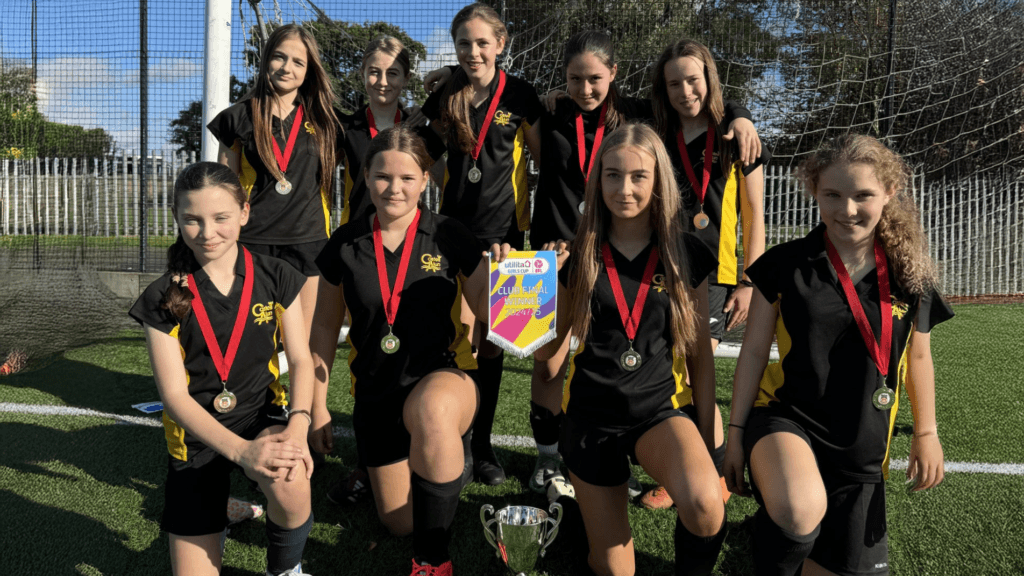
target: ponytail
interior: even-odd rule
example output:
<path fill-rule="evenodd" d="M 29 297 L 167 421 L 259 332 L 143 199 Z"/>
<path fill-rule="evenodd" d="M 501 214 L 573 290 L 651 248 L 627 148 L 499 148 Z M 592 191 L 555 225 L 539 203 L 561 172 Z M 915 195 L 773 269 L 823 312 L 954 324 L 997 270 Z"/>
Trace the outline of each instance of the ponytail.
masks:
<path fill-rule="evenodd" d="M 168 265 L 167 269 L 171 279 L 171 283 L 161 303 L 161 307 L 168 310 L 177 318 L 181 320 L 190 312 L 193 295 L 191 291 L 187 286 L 187 277 L 192 271 L 194 263 L 194 256 L 186 244 L 180 231 L 175 241 L 167 250 Z"/>

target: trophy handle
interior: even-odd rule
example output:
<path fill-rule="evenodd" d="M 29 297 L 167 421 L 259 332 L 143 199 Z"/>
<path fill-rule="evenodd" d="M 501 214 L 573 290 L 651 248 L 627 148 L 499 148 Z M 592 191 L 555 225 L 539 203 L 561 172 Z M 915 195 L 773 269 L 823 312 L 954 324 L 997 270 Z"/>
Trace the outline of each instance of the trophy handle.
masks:
<path fill-rule="evenodd" d="M 549 509 L 549 515 L 547 522 L 551 524 L 543 543 L 539 554 L 542 558 L 545 554 L 546 548 L 553 542 L 559 531 L 559 525 L 563 517 L 563 509 L 561 505 L 557 503 L 552 503 Z"/>
<path fill-rule="evenodd" d="M 497 542 L 497 536 L 490 528 L 491 525 L 497 523 L 497 517 L 492 517 L 489 521 L 486 518 L 486 514 L 489 513 L 493 516 L 494 515 L 494 509 L 490 504 L 486 504 L 481 507 L 480 516 L 483 527 L 485 538 L 488 542 L 495 550 L 498 557 L 502 556 Z"/>

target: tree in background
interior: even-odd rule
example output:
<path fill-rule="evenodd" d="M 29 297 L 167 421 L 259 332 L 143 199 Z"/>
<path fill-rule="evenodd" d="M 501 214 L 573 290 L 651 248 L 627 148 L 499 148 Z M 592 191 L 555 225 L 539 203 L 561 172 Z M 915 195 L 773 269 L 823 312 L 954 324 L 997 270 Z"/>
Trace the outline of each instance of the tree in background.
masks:
<path fill-rule="evenodd" d="M 171 135 L 169 142 L 177 146 L 177 152 L 200 154 L 201 150 L 202 131 L 204 128 L 202 124 L 202 103 L 199 99 L 189 103 L 184 109 L 179 112 L 178 117 L 170 122 L 170 131 Z M 239 81 L 235 76 L 231 74 L 230 81 L 230 101 L 234 103 L 241 99 L 248 90 L 250 86 Z"/>

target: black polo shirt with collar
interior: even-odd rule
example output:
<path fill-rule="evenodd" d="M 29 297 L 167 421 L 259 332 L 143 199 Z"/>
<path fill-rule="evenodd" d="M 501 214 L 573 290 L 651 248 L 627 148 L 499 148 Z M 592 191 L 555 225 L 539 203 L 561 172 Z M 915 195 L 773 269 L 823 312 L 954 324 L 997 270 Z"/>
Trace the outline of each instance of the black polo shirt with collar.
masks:
<path fill-rule="evenodd" d="M 478 239 L 503 238 L 515 220 L 518 230 L 523 231 L 530 229 L 529 193 L 527 183 L 525 134 L 540 117 L 543 109 L 534 87 L 527 82 L 506 73 L 506 84 L 493 120 L 488 130 L 477 164 L 482 173 L 481 181 L 473 183 L 467 179 L 472 165 L 472 157 L 460 149 L 457 143 L 449 142 L 441 213 L 455 218 L 467 226 Z M 497 87 L 500 74 L 496 73 L 489 87 L 490 96 L 476 108 L 471 109 L 471 129 L 478 135 Z M 424 104 L 421 111 L 432 121 L 440 121 L 442 112 L 442 92 L 434 92 Z M 455 75 L 464 73 L 460 69 Z"/>
<path fill-rule="evenodd" d="M 342 285 L 346 307 L 351 315 L 349 367 L 352 379 L 352 391 L 357 401 L 377 402 L 391 399 L 397 389 L 411 387 L 427 374 L 448 365 L 466 370 L 476 368 L 466 328 L 461 322 L 462 282 L 459 276 L 470 277 L 482 259 L 478 242 L 460 222 L 423 209 L 419 221 L 400 303 L 396 315 L 392 333 L 400 339 L 399 350 L 389 355 L 382 350 L 381 341 L 389 332 L 376 265 L 371 216 L 345 224 L 336 230 L 316 261 L 324 278 L 333 285 Z M 393 292 L 404 243 L 393 252 L 384 247 L 389 286 Z"/>
<path fill-rule="evenodd" d="M 368 193 L 365 181 L 364 168 L 364 161 L 371 139 L 367 114 L 368 104 L 364 106 L 354 114 L 341 114 L 340 119 L 344 132 L 340 135 L 345 156 L 344 191 L 344 202 L 341 215 L 340 223 L 344 224 L 352 220 L 361 218 L 375 210 Z M 432 159 L 437 160 L 445 153 L 444 141 L 429 126 L 421 126 L 414 130 L 422 138 Z M 408 116 L 408 112 L 400 106 L 399 111 L 403 122 Z"/>
<path fill-rule="evenodd" d="M 292 185 L 292 190 L 288 195 L 277 194 L 275 187 L 277 183 L 261 159 L 256 145 L 250 98 L 229 107 L 217 115 L 207 126 L 219 141 L 240 155 L 240 183 L 248 195 L 251 210 L 248 224 L 243 227 L 240 239 L 243 243 L 278 245 L 300 244 L 326 239 L 330 229 L 329 191 L 322 189 L 320 182 L 320 163 L 312 125 L 305 118 L 298 132 L 285 176 Z M 298 106 L 283 120 L 273 116 L 272 133 L 283 155 Z"/>
<path fill-rule="evenodd" d="M 586 143 L 585 166 L 590 165 L 594 141 L 600 118 L 600 107 L 588 112 L 583 112 L 570 97 L 557 100 L 556 111 L 543 113 L 541 124 L 541 161 L 530 232 L 531 246 L 539 246 L 547 241 L 573 240 L 581 214 L 579 208 L 585 194 L 585 181 L 579 162 L 576 126 L 576 116 L 579 112 L 584 122 L 584 138 Z M 629 122 L 653 124 L 654 118 L 651 100 L 619 96 L 616 108 L 620 116 L 620 123 Z M 726 101 L 723 125 L 727 126 L 736 118 L 751 119 L 750 111 L 738 104 Z M 606 131 L 604 137 L 611 133 Z"/>
<path fill-rule="evenodd" d="M 737 231 L 740 212 L 745 196 L 745 176 L 769 162 L 772 157 L 766 146 L 762 146 L 761 156 L 749 166 L 744 166 L 737 159 L 739 155 L 738 147 L 735 142 L 729 144 L 733 163 L 730 174 L 724 175 L 720 160 L 717 134 L 725 134 L 730 120 L 726 118 L 716 128 L 710 183 L 706 192 L 703 209 L 710 221 L 704 230 L 694 230 L 693 217 L 700 212 L 700 203 L 686 172 L 680 154 L 675 134 L 671 134 L 665 143 L 668 154 L 672 161 L 679 189 L 683 199 L 684 225 L 706 243 L 716 255 L 719 264 L 709 278 L 709 282 L 732 286 L 736 285 L 740 276 L 737 255 L 739 237 Z M 703 181 L 704 156 L 706 151 L 706 132 L 703 132 L 685 145 L 698 183 Z M 736 109 L 738 105 L 727 101 L 725 109 Z"/>
<path fill-rule="evenodd" d="M 806 236 L 771 248 L 746 271 L 750 279 L 778 313 L 775 330 L 781 360 L 766 366 L 754 409 L 772 409 L 805 427 L 820 463 L 856 482 L 878 482 L 886 456 L 899 400 L 888 412 L 874 408 L 871 396 L 879 386 L 879 374 L 858 329 L 837 275 L 827 257 L 823 223 Z M 913 331 L 927 333 L 934 326 L 953 317 L 953 311 L 934 288 L 921 296 L 911 295 L 897 283 L 890 268 L 893 328 L 887 385 L 899 395 L 907 375 L 909 341 Z M 877 342 L 880 335 L 880 309 L 877 271 L 872 271 L 854 285 Z"/>
<path fill-rule="evenodd" d="M 671 303 L 664 281 L 665 265 L 662 259 L 656 268 L 632 347 L 642 358 L 640 368 L 629 372 L 620 365 L 620 356 L 629 349 L 629 342 L 619 313 L 606 269 L 601 265 L 591 299 L 591 325 L 586 337 L 571 360 L 562 404 L 565 415 L 578 423 L 612 432 L 621 432 L 641 423 L 666 408 L 678 408 L 692 403 L 692 391 L 686 383 L 686 357 L 675 355 L 670 321 Z M 632 311 L 654 241 L 630 261 L 612 246 L 612 252 L 626 302 Z M 714 258 L 705 245 L 688 232 L 680 238 L 690 285 L 695 288 L 703 282 L 715 264 Z M 573 256 L 560 271 L 559 279 L 563 292 L 569 283 Z"/>
<path fill-rule="evenodd" d="M 278 381 L 280 373 L 276 348 L 281 336 L 281 314 L 292 304 L 307 279 L 288 264 L 278 259 L 253 253 L 253 291 L 244 331 L 227 382 L 227 389 L 236 395 L 238 405 L 230 412 L 222 415 L 213 408 L 213 400 L 224 388 L 194 312 L 190 310 L 181 321 L 161 304 L 171 284 L 170 274 L 166 273 L 148 286 L 128 312 L 132 318 L 178 339 L 186 371 L 185 385 L 193 399 L 227 428 L 236 432 L 243 430 L 263 412 L 287 405 L 286 393 Z M 205 272 L 196 264 L 193 269 L 193 276 L 222 352 L 227 350 L 242 295 L 245 273 L 245 260 L 239 244 L 234 281 L 228 295 L 221 294 Z M 164 410 L 163 419 L 168 450 L 171 456 L 192 466 L 198 466 L 212 459 L 216 453 L 179 425 Z"/>

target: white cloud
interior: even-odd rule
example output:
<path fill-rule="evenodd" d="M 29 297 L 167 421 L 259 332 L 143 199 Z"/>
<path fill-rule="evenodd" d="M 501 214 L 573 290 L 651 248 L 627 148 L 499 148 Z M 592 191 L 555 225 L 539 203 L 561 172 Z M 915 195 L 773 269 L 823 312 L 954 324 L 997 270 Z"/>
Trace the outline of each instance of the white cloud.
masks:
<path fill-rule="evenodd" d="M 417 67 L 417 73 L 423 76 L 428 72 L 443 66 L 453 64 L 457 64 L 457 59 L 454 46 L 449 32 L 446 28 L 438 27 L 433 30 L 424 43 L 427 49 L 427 56 L 424 61 L 419 63 Z"/>

